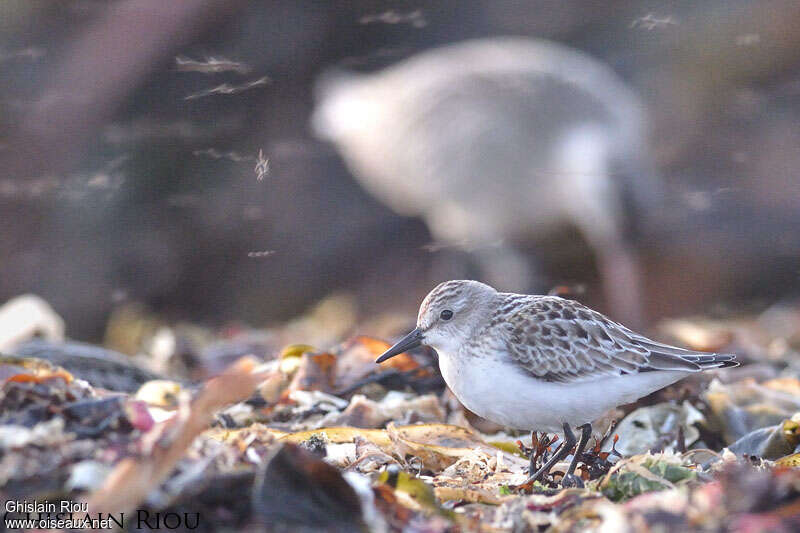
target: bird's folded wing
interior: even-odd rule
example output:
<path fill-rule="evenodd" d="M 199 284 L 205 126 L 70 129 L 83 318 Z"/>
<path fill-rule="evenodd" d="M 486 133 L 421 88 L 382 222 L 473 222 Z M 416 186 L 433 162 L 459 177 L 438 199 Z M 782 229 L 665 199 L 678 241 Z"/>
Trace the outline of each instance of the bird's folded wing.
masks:
<path fill-rule="evenodd" d="M 650 340 L 576 302 L 554 297 L 535 297 L 504 320 L 508 335 L 508 352 L 517 363 L 533 375 L 549 381 L 566 382 L 586 381 L 603 377 L 657 370 L 676 370 L 695 372 L 703 369 L 733 365 L 735 356 L 728 354 L 716 354 L 687 350 Z"/>

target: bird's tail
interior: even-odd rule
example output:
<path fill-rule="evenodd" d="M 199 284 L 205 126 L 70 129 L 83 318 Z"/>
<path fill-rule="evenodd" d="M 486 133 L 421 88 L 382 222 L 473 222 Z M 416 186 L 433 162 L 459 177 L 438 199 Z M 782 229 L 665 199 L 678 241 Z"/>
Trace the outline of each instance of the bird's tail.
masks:
<path fill-rule="evenodd" d="M 703 370 L 718 368 L 726 368 L 739 366 L 740 362 L 736 361 L 736 354 L 714 353 L 701 353 L 703 354 L 691 355 L 683 355 L 683 359 L 687 360 L 696 364 Z"/>

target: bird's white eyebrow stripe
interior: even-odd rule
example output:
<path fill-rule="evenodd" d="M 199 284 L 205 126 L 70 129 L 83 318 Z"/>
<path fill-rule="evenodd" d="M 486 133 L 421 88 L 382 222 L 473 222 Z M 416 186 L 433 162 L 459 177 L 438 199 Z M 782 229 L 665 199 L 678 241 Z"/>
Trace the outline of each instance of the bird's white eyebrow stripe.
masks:
<path fill-rule="evenodd" d="M 419 311 L 419 316 L 422 316 L 429 308 L 434 307 L 442 301 L 456 296 L 462 292 L 463 288 L 461 283 L 451 281 L 443 284 L 436 290 L 430 294 L 428 296 L 422 304 Z"/>

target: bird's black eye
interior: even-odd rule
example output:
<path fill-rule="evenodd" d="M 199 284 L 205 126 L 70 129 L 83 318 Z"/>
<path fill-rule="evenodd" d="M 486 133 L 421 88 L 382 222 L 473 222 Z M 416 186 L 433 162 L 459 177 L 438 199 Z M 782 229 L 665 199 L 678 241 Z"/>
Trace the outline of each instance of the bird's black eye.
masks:
<path fill-rule="evenodd" d="M 440 317 L 441 319 L 446 321 L 450 320 L 453 316 L 453 312 L 449 309 L 445 309 L 440 313 Z"/>

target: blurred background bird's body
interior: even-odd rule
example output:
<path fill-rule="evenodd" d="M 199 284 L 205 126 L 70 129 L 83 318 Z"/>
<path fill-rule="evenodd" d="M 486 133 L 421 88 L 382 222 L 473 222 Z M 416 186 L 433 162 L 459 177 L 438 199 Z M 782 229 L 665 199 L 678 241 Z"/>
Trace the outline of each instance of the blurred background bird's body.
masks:
<path fill-rule="evenodd" d="M 335 142 L 352 172 L 369 191 L 400 214 L 423 216 L 435 240 L 473 250 L 483 278 L 505 289 L 541 291 L 556 280 L 542 280 L 522 251 L 534 241 L 564 225 L 575 227 L 592 250 L 606 295 L 606 305 L 614 317 L 633 323 L 641 323 L 638 269 L 631 239 L 640 220 L 636 220 L 657 195 L 658 182 L 647 154 L 647 138 L 643 107 L 634 93 L 605 65 L 577 51 L 547 41 L 507 38 L 467 41 L 423 53 L 370 76 L 330 76 L 321 83 L 319 104 L 313 120 L 317 134 Z"/>

